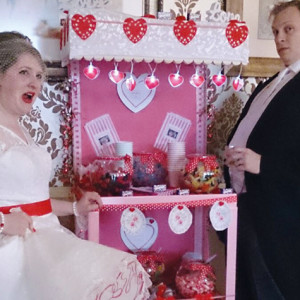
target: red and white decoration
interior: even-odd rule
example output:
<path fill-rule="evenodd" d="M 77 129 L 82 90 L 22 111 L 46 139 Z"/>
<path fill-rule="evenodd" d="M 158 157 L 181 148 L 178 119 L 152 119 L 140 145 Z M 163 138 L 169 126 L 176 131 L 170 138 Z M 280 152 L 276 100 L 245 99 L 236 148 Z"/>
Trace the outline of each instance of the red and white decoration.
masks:
<path fill-rule="evenodd" d="M 186 232 L 190 227 L 192 223 L 193 219 L 193 218 L 192 214 L 187 206 L 183 205 L 176 205 L 178 206 L 174 206 L 170 212 L 168 220 L 169 225 L 171 230 L 176 234 L 182 234 Z"/>
<path fill-rule="evenodd" d="M 215 230 L 219 231 L 227 229 L 231 221 L 231 213 L 230 209 L 228 205 L 225 201 L 219 201 L 214 203 L 210 210 L 209 216 L 212 225 Z"/>
<path fill-rule="evenodd" d="M 87 60 L 109 60 L 114 59 L 118 62 L 122 60 L 139 62 L 141 61 L 161 63 L 162 61 L 178 63 L 218 63 L 223 62 L 227 64 L 247 64 L 249 55 L 248 38 L 248 29 L 245 23 L 235 20 L 229 20 L 233 15 L 227 14 L 211 22 L 179 19 L 175 20 L 164 20 L 149 18 L 139 18 L 116 12 L 93 8 L 86 9 L 82 8 L 71 8 L 62 23 L 70 26 L 70 30 L 62 30 L 62 65 L 67 65 L 71 59 L 79 60 L 83 58 Z"/>

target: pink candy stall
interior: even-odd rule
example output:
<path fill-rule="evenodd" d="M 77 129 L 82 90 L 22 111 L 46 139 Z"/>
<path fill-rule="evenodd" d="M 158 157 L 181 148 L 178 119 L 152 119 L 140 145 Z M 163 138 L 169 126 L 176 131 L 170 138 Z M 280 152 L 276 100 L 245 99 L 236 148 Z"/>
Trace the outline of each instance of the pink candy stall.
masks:
<path fill-rule="evenodd" d="M 164 20 L 150 17 L 137 17 L 101 9 L 80 7 L 69 9 L 62 20 L 62 37 L 60 42 L 63 65 L 68 67 L 69 77 L 72 83 L 71 97 L 73 114 L 73 156 L 78 188 L 100 191 L 104 205 L 101 211 L 91 213 L 87 219 L 77 220 L 77 234 L 83 238 L 136 254 L 151 276 L 154 284 L 153 298 L 158 297 L 172 299 L 197 299 L 201 296 L 224 299 L 234 299 L 235 287 L 236 234 L 237 218 L 236 195 L 221 185 L 220 177 L 214 175 L 217 168 L 202 158 L 206 157 L 207 121 L 206 103 L 209 84 L 222 85 L 226 79 L 224 69 L 231 66 L 248 64 L 248 27 L 235 16 L 222 10 L 211 12 L 204 21 L 182 18 Z M 227 255 L 224 259 L 224 274 L 220 275 L 214 263 L 216 253 L 212 253 L 210 233 L 224 229 L 228 232 Z M 187 165 L 189 154 L 198 159 Z M 213 189 L 204 189 L 203 180 L 207 181 Z M 170 153 L 170 144 L 176 145 L 174 153 Z M 194 186 L 200 184 L 194 190 L 189 187 L 187 181 Z"/>

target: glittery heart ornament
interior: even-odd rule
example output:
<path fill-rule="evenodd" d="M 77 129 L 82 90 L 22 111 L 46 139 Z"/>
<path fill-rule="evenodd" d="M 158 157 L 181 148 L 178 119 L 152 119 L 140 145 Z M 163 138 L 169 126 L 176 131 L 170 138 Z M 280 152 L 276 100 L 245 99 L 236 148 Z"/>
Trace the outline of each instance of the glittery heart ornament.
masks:
<path fill-rule="evenodd" d="M 94 66 L 91 62 L 89 65 L 90 66 L 85 67 L 83 71 L 84 74 L 88 79 L 93 80 L 97 78 L 99 76 L 100 72 L 99 68 Z"/>
<path fill-rule="evenodd" d="M 94 16 L 93 15 L 89 15 L 83 16 L 79 14 L 74 14 L 71 20 L 72 27 L 75 32 L 81 39 L 85 40 L 90 37 L 96 28 L 96 20 Z"/>
<path fill-rule="evenodd" d="M 146 33 L 147 31 L 147 22 L 143 19 L 142 18 L 135 20 L 131 18 L 126 18 L 124 21 L 123 26 L 123 30 L 127 37 L 131 42 L 136 43 L 140 41 Z"/>
<path fill-rule="evenodd" d="M 226 80 L 226 76 L 221 74 L 217 74 L 219 75 L 213 75 L 212 77 L 212 81 L 216 84 L 214 85 L 220 86 L 224 84 Z"/>
<path fill-rule="evenodd" d="M 153 75 L 148 76 L 146 77 L 144 82 L 145 82 L 146 87 L 151 90 L 152 89 L 156 88 L 159 84 L 159 79 Z"/>
<path fill-rule="evenodd" d="M 193 74 L 190 79 L 190 84 L 197 88 L 202 86 L 205 80 L 204 77 L 196 73 L 197 74 Z"/>
<path fill-rule="evenodd" d="M 119 71 L 120 70 L 114 69 L 116 70 L 111 70 L 108 75 L 109 75 L 109 79 L 113 82 L 117 84 L 119 82 L 124 79 L 125 75 L 124 73 Z"/>
<path fill-rule="evenodd" d="M 234 89 L 234 90 L 239 91 L 244 85 L 244 79 L 240 78 L 241 77 L 236 77 L 233 82 L 232 85 Z"/>
<path fill-rule="evenodd" d="M 168 79 L 169 82 L 172 87 L 178 87 L 183 84 L 184 80 L 183 76 L 182 76 L 177 72 L 178 73 L 173 73 L 169 74 Z"/>
<path fill-rule="evenodd" d="M 237 20 L 230 20 L 228 25 L 226 28 L 226 37 L 230 45 L 234 48 L 240 45 L 247 39 L 248 35 L 248 28 L 245 24 L 245 22 L 241 22 Z"/>
<path fill-rule="evenodd" d="M 196 24 L 193 20 L 187 21 L 179 19 L 178 18 L 173 27 L 173 31 L 175 35 L 179 42 L 180 42 L 184 45 L 186 45 L 192 41 L 192 40 L 195 36 L 197 32 L 197 28 Z"/>

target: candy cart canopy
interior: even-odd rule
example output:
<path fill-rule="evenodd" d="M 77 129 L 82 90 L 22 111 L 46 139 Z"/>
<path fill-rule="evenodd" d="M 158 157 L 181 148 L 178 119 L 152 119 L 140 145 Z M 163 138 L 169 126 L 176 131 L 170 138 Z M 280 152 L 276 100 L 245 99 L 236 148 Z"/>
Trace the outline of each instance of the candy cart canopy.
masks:
<path fill-rule="evenodd" d="M 161 63 L 193 63 L 197 64 L 204 63 L 208 64 L 213 63 L 230 65 L 247 64 L 249 55 L 248 29 L 245 23 L 237 20 L 229 20 L 237 17 L 220 10 L 218 17 L 213 16 L 214 20 L 210 21 L 176 20 L 165 20 L 141 17 L 136 17 L 103 9 L 87 8 L 70 9 L 62 21 L 63 25 L 61 39 L 62 66 L 66 66 L 70 60 L 79 60 L 83 58 L 87 60 L 130 61 L 140 62 L 141 61 Z"/>

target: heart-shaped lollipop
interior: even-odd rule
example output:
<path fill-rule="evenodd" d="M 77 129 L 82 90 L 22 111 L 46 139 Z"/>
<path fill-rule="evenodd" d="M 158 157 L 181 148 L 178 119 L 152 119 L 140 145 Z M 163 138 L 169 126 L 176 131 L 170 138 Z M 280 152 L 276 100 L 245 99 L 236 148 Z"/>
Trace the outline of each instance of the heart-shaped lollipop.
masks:
<path fill-rule="evenodd" d="M 159 84 L 159 79 L 153 75 L 149 75 L 151 76 L 147 76 L 144 81 L 147 88 L 151 90 L 152 89 L 156 88 Z"/>
<path fill-rule="evenodd" d="M 119 71 L 120 70 L 114 69 L 116 70 L 111 70 L 108 75 L 110 80 L 113 82 L 117 84 L 119 82 L 124 79 L 125 75 L 124 73 Z"/>
<path fill-rule="evenodd" d="M 96 79 L 99 75 L 100 74 L 100 70 L 97 66 L 96 68 L 91 62 L 89 65 L 90 66 L 85 67 L 83 71 L 84 75 L 89 79 L 92 80 Z"/>
<path fill-rule="evenodd" d="M 172 87 L 178 87 L 183 84 L 184 80 L 183 76 L 182 76 L 178 73 L 171 73 L 170 75 L 169 73 L 168 80 L 169 82 Z"/>
<path fill-rule="evenodd" d="M 197 74 L 193 74 L 190 79 L 190 84 L 197 88 L 202 86 L 205 80 L 204 77 L 196 73 Z"/>

